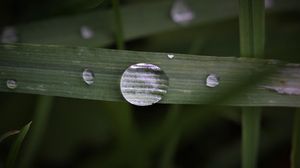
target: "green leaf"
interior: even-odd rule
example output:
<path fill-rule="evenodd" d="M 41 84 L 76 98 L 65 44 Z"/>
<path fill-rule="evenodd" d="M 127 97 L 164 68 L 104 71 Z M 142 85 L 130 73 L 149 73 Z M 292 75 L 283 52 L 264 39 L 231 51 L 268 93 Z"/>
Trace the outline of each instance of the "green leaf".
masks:
<path fill-rule="evenodd" d="M 240 28 L 240 53 L 242 57 L 263 57 L 264 53 L 265 43 L 265 21 L 264 0 L 240 0 L 239 24 Z M 247 107 L 242 109 L 242 168 L 253 168 L 257 167 L 258 152 L 260 136 L 260 132 L 261 108 L 251 108 Z"/>
<path fill-rule="evenodd" d="M 239 19 L 240 31 L 240 52 L 242 57 L 262 57 L 264 53 L 265 41 L 265 20 L 264 5 L 264 1 L 260 0 L 240 0 L 240 15 Z"/>
<path fill-rule="evenodd" d="M 48 96 L 38 96 L 36 105 L 35 110 L 35 114 L 33 120 L 33 122 L 30 135 L 27 142 L 24 146 L 24 151 L 20 160 L 20 167 L 24 168 L 31 167 L 31 164 L 37 154 L 37 151 L 41 142 L 44 133 L 46 129 L 48 117 L 52 106 L 53 100 L 55 98 Z"/>
<path fill-rule="evenodd" d="M 107 10 L 101 10 L 73 16 L 64 16 L 56 18 L 19 25 L 17 27 L 21 42 L 29 43 L 60 44 L 94 46 L 105 46 L 113 43 L 114 39 L 115 23 L 113 17 L 114 17 L 112 9 Z M 168 10 L 169 12 L 171 5 L 171 1 L 154 1 L 156 2 L 141 3 L 137 3 L 120 7 L 124 31 L 124 39 L 129 40 L 135 39 L 151 35 L 156 33 L 179 29 L 181 27 L 171 21 Z M 195 18 L 188 26 L 201 25 L 238 17 L 238 9 L 237 2 L 234 0 L 227 1 L 221 5 L 215 5 L 221 2 L 218 0 L 189 0 L 188 3 L 195 12 Z M 297 9 L 299 5 L 299 1 L 290 1 L 287 3 L 283 0 L 276 2 L 272 8 L 272 12 L 273 12 Z M 89 39 L 82 39 L 80 35 L 80 26 L 87 25 L 95 32 L 93 38 Z"/>
<path fill-rule="evenodd" d="M 181 136 L 182 130 L 183 129 L 181 124 L 179 124 L 180 110 L 180 105 L 172 105 L 170 109 L 167 114 L 166 119 L 162 128 L 162 132 L 165 136 L 165 140 L 163 150 L 161 156 L 161 160 L 160 167 L 163 168 L 168 168 L 172 167 L 172 161 L 174 156 L 176 152 L 177 147 Z"/>
<path fill-rule="evenodd" d="M 14 135 L 20 134 L 18 133 L 21 131 L 17 130 L 15 130 L 7 132 L 0 136 L 0 143 L 4 141 L 6 139 Z"/>
<path fill-rule="evenodd" d="M 21 146 L 29 130 L 31 123 L 32 122 L 30 122 L 21 129 L 19 134 L 16 140 L 12 146 L 9 152 L 7 160 L 6 168 L 13 168 L 15 167 Z"/>
<path fill-rule="evenodd" d="M 115 22 L 116 28 L 115 33 L 116 31 L 116 36 L 117 48 L 120 49 L 124 49 L 124 38 L 122 18 L 121 17 L 119 0 L 112 0 Z"/>
<path fill-rule="evenodd" d="M 10 92 L 25 93 L 97 100 L 116 101 L 123 101 L 120 91 L 120 79 L 124 70 L 131 65 L 142 62 L 151 63 L 159 66 L 165 72 L 169 79 L 169 87 L 168 92 L 161 103 L 176 104 L 205 104 L 209 103 L 214 99 L 220 99 L 222 94 L 225 92 L 232 94 L 240 93 L 236 98 L 230 99 L 226 98 L 226 102 L 220 104 L 239 106 L 281 106 L 300 107 L 299 101 L 300 96 L 295 93 L 285 94 L 279 94 L 278 92 L 290 89 L 299 90 L 300 87 L 299 64 L 285 64 L 270 60 L 227 57 L 201 56 L 196 55 L 174 54 L 174 59 L 169 59 L 166 53 L 138 52 L 130 51 L 77 47 L 69 47 L 50 45 L 0 44 L 0 81 L 5 81 L 8 79 L 13 79 L 17 81 L 18 87 L 13 90 L 9 89 L 4 85 L 0 85 L 0 91 L 5 92 Z M 256 84 L 252 82 L 260 82 L 251 74 L 263 74 L 263 72 L 274 67 L 278 68 L 272 75 L 263 82 L 246 90 L 237 86 L 245 79 L 244 85 Z M 220 85 L 214 88 L 210 88 L 205 85 L 206 78 L 209 73 L 217 74 L 220 78 Z M 94 84 L 90 86 L 85 84 L 82 78 L 82 71 L 86 68 L 92 70 L 95 74 Z M 282 87 L 282 82 L 286 83 Z"/>
<path fill-rule="evenodd" d="M 260 136 L 260 129 L 261 111 L 260 109 L 256 107 L 252 108 L 250 107 L 246 107 L 248 108 L 243 108 L 242 119 L 242 167 L 245 168 L 255 168 L 257 165 L 258 152 Z"/>

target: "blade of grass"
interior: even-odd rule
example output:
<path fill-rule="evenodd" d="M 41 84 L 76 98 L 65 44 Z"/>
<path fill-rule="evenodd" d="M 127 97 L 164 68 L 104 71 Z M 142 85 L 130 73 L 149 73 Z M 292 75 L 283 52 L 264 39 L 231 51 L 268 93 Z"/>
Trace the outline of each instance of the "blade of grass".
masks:
<path fill-rule="evenodd" d="M 116 33 L 116 40 L 117 48 L 120 49 L 124 49 L 124 40 L 123 25 L 120 11 L 120 7 L 119 0 L 112 0 L 114 15 Z"/>
<path fill-rule="evenodd" d="M 115 10 L 115 7 L 111 10 L 101 10 L 76 16 L 70 16 L 52 19 L 43 21 L 20 25 L 18 26 L 18 31 L 22 42 L 29 43 L 64 44 L 98 46 L 103 46 L 111 44 L 116 40 L 112 34 L 114 34 L 120 25 L 116 24 L 115 19 L 120 15 L 122 16 L 124 35 L 124 39 L 129 40 L 147 36 L 156 33 L 179 28 L 178 25 L 173 23 L 170 18 L 167 11 L 170 10 L 170 1 L 158 1 L 156 2 L 138 3 L 122 7 L 119 12 Z M 216 21 L 237 16 L 236 6 L 234 2 L 223 4 L 221 10 L 227 11 L 222 14 L 219 12 L 215 12 L 220 10 L 219 7 L 214 5 L 219 0 L 204 0 L 206 1 L 191 0 L 191 4 L 195 11 L 201 11 L 201 14 L 192 21 L 190 25 L 192 25 Z M 80 35 L 79 30 L 82 25 L 87 25 L 95 31 L 93 38 L 86 40 L 82 39 Z M 114 6 L 118 7 L 118 2 L 113 2 Z M 53 25 L 60 25 L 54 28 Z M 122 43 L 118 42 L 118 46 Z"/>
<path fill-rule="evenodd" d="M 173 167 L 172 165 L 172 161 L 174 156 L 180 139 L 181 131 L 181 125 L 178 124 L 178 120 L 180 116 L 180 105 L 172 105 L 171 109 L 168 112 L 164 127 L 165 127 L 164 133 L 166 142 L 164 143 L 164 147 L 162 152 L 161 159 L 160 168 L 169 168 Z"/>
<path fill-rule="evenodd" d="M 252 108 L 250 107 L 246 107 L 248 108 L 243 108 L 242 113 L 242 167 L 245 168 L 254 168 L 257 166 L 258 152 L 259 143 L 260 135 L 260 129 L 261 111 L 260 109 L 256 107 Z"/>
<path fill-rule="evenodd" d="M 47 20 L 34 22 L 17 26 L 21 41 L 27 43 L 35 43 L 71 45 L 98 46 L 104 46 L 112 44 L 115 39 L 111 34 L 113 34 L 114 26 L 112 10 L 101 10 L 79 15 L 69 16 L 64 16 Z M 157 33 L 171 30 L 178 29 L 178 25 L 173 23 L 170 18 L 167 11 L 170 11 L 170 2 L 166 1 L 154 1 L 156 2 L 138 3 L 121 7 L 121 15 L 123 19 L 124 26 L 124 39 L 130 40 L 147 36 Z M 194 11 L 196 11 L 194 20 L 188 25 L 192 26 L 215 22 L 226 19 L 237 18 L 238 15 L 237 4 L 235 0 L 231 0 L 227 1 L 221 5 L 215 5 L 220 4 L 220 0 L 190 0 L 189 3 Z M 276 1 L 276 2 L 272 8 L 272 12 L 291 10 L 299 8 L 299 1 L 295 0 L 288 3 L 284 0 Z M 85 40 L 80 36 L 80 27 L 85 24 L 94 30 L 94 34 L 93 38 Z"/>
<path fill-rule="evenodd" d="M 39 20 L 50 17 L 64 14 L 67 15 L 71 15 L 75 13 L 80 13 L 88 11 L 100 5 L 104 0 L 88 0 L 90 1 L 82 0 L 72 0 L 58 1 L 55 0 L 51 1 L 41 1 L 37 2 L 31 1 L 24 2 L 26 1 L 21 1 L 14 3 L 15 8 L 17 8 L 18 12 L 13 15 L 17 20 L 17 21 L 25 23 L 29 21 L 35 20 Z"/>
<path fill-rule="evenodd" d="M 38 96 L 36 105 L 35 114 L 33 120 L 32 128 L 28 138 L 24 147 L 24 152 L 22 152 L 22 158 L 21 158 L 19 166 L 23 168 L 31 167 L 31 165 L 33 161 L 37 154 L 44 133 L 46 129 L 48 117 L 49 114 L 51 109 L 53 100 L 55 98 L 48 96 Z"/>
<path fill-rule="evenodd" d="M 240 14 L 239 18 L 240 32 L 240 52 L 242 57 L 261 57 L 264 55 L 265 39 L 265 16 L 264 9 L 265 9 L 263 0 L 240 0 Z M 260 133 L 261 108 L 251 108 L 247 107 L 242 109 L 242 168 L 255 168 L 257 165 Z"/>
<path fill-rule="evenodd" d="M 0 136 L 0 145 L 1 143 L 1 142 L 8 138 L 8 137 L 12 137 L 11 136 L 19 134 L 20 131 L 18 130 L 15 130 L 7 132 Z"/>
<path fill-rule="evenodd" d="M 293 130 L 292 145 L 291 165 L 292 168 L 299 168 L 300 166 L 300 110 L 298 109 L 296 110 L 294 114 L 294 126 Z"/>
<path fill-rule="evenodd" d="M 161 53 L 126 51 L 93 48 L 77 47 L 70 47 L 50 45 L 41 45 L 8 44 L 4 45 L 0 45 L 0 80 L 15 79 L 19 86 L 13 90 L 8 89 L 5 85 L 0 85 L 0 91 L 5 92 L 10 92 L 25 93 L 88 99 L 114 101 L 123 101 L 119 88 L 120 77 L 125 69 L 129 66 L 138 62 L 143 62 L 155 64 L 162 68 L 170 79 L 168 92 L 161 103 L 182 104 L 206 104 L 208 99 L 219 97 L 221 93 L 232 87 L 240 83 L 240 77 L 242 76 L 247 79 L 251 74 L 259 74 L 265 70 L 274 67 L 279 67 L 278 71 L 265 81 L 264 85 L 272 87 L 278 87 L 282 89 L 289 89 L 289 86 L 296 91 L 300 89 L 300 68 L 298 64 L 285 64 L 281 67 L 282 64 L 275 61 L 243 58 L 204 56 L 180 54 L 175 54 L 175 58 L 171 60 L 168 58 L 166 53 Z M 258 85 L 247 92 L 243 92 L 237 97 L 229 101 L 222 103 L 227 105 L 242 106 L 285 106 L 296 107 L 300 106 L 299 102 L 300 96 L 295 93 L 294 95 L 280 94 L 274 91 Z M 209 73 L 213 73 L 218 74 L 221 78 L 219 87 L 213 88 L 206 87 L 205 82 L 206 78 Z M 88 87 L 82 79 L 82 71 L 87 67 L 95 73 L 94 84 Z M 293 84 L 285 87 L 280 87 L 282 81 Z M 230 92 L 233 94 L 237 93 L 237 90 Z M 251 78 L 247 80 L 256 81 Z"/>
<path fill-rule="evenodd" d="M 17 138 L 11 148 L 8 155 L 6 166 L 6 168 L 14 168 L 17 162 L 17 158 L 19 154 L 21 147 L 22 144 L 30 128 L 31 122 L 30 122 L 21 129 L 19 134 Z"/>

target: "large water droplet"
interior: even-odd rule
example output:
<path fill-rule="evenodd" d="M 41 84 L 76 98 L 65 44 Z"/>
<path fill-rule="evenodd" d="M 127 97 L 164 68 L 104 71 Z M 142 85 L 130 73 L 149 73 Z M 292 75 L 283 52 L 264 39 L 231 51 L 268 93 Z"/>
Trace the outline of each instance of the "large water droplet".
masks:
<path fill-rule="evenodd" d="M 156 103 L 160 101 L 167 92 L 168 86 L 168 78 L 166 74 L 162 71 L 160 67 L 152 64 L 142 63 L 132 65 L 125 70 L 121 78 L 120 85 L 121 92 L 124 98 L 130 103 L 134 105 L 141 106 L 148 106 Z"/>
<path fill-rule="evenodd" d="M 18 41 L 17 31 L 15 27 L 11 26 L 6 26 L 8 27 L 4 27 L 4 29 L 2 31 L 0 37 L 1 35 L 1 43 L 14 43 Z"/>
<path fill-rule="evenodd" d="M 12 80 L 10 79 L 6 81 L 6 84 L 7 88 L 12 89 L 16 89 L 17 88 L 17 84 L 16 80 Z"/>
<path fill-rule="evenodd" d="M 191 9 L 186 3 L 185 0 L 174 0 L 171 10 L 171 12 L 170 12 L 172 20 L 176 23 L 184 25 L 187 24 L 195 18 L 194 13 Z"/>
<path fill-rule="evenodd" d="M 215 74 L 209 74 L 206 79 L 206 86 L 211 87 L 215 87 L 219 85 L 219 77 Z"/>
<path fill-rule="evenodd" d="M 82 73 L 82 77 L 83 79 L 86 84 L 91 85 L 94 83 L 94 79 L 95 77 L 94 72 L 88 69 L 85 69 Z"/>
<path fill-rule="evenodd" d="M 83 25 L 85 26 L 81 26 L 80 30 L 81 36 L 83 39 L 91 39 L 94 35 L 94 31 L 88 26 L 87 26 Z"/>

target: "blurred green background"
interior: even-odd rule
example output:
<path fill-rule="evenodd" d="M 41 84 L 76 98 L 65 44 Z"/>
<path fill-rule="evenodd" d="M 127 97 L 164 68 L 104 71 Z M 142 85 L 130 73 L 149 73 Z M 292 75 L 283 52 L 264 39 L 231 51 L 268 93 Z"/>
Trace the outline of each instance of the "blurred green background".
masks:
<path fill-rule="evenodd" d="M 93 101 L 55 97 L 51 105 L 51 109 L 40 133 L 39 143 L 35 144 L 37 150 L 32 152 L 34 157 L 31 166 L 38 168 L 62 168 L 131 167 L 160 167 L 179 168 L 183 167 L 228 168 L 240 167 L 241 158 L 240 153 L 241 137 L 240 108 L 223 106 L 206 107 L 199 105 L 166 105 L 158 104 L 148 107 L 138 107 L 132 106 L 125 102 L 115 102 Z M 175 53 L 189 53 L 202 55 L 223 56 L 239 56 L 239 37 L 238 16 L 234 18 L 221 20 L 188 26 L 179 26 L 173 29 L 126 41 L 126 50 L 153 51 Z M 110 10 L 112 6 L 110 0 L 64 0 L 46 0 L 42 1 L 34 0 L 0 0 L 0 26 L 13 25 L 20 25 L 65 16 L 78 15 L 94 11 Z M 259 156 L 259 167 L 285 168 L 290 166 L 291 141 L 293 114 L 297 109 L 293 108 L 273 107 L 263 107 L 262 112 L 262 125 Z M 298 56 L 300 43 L 300 14 L 297 8 L 267 13 L 266 20 L 266 58 L 272 58 L 296 62 L 300 61 Z M 34 118 L 39 96 L 13 93 L 0 93 L 0 135 L 11 130 L 20 129 Z M 4 165 L 7 155 L 15 136 L 13 136 L 0 143 L 0 167 Z M 145 3 L 149 3 L 149 0 L 121 0 L 121 7 Z M 30 144 L 30 138 L 26 138 L 18 163 L 26 156 L 26 145 Z M 220 6 L 227 1 L 221 0 L 213 5 Z M 116 48 L 116 44 L 98 47 Z M 33 136 L 30 131 L 28 137 Z"/>

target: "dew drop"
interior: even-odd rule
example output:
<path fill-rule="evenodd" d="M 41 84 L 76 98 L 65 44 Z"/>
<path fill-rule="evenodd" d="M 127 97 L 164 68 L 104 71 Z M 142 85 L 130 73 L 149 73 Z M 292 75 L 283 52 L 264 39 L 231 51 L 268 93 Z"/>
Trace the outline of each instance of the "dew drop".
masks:
<path fill-rule="evenodd" d="M 274 4 L 273 0 L 265 0 L 264 2 L 266 10 L 267 9 L 269 9 L 273 7 L 273 2 Z"/>
<path fill-rule="evenodd" d="M 4 29 L 2 31 L 0 37 L 1 35 L 1 43 L 14 43 L 18 41 L 17 31 L 15 27 L 11 26 L 6 26 L 8 27 L 4 27 Z"/>
<path fill-rule="evenodd" d="M 94 35 L 94 31 L 88 26 L 87 26 L 83 25 L 85 26 L 81 26 L 80 30 L 81 36 L 83 39 L 91 39 Z"/>
<path fill-rule="evenodd" d="M 215 74 L 209 74 L 206 79 L 206 86 L 214 88 L 212 87 L 215 87 L 219 85 L 219 77 Z"/>
<path fill-rule="evenodd" d="M 88 69 L 85 69 L 82 73 L 82 77 L 83 79 L 86 84 L 91 85 L 94 83 L 94 79 L 95 77 L 94 72 Z"/>
<path fill-rule="evenodd" d="M 7 88 L 12 89 L 16 89 L 17 88 L 17 84 L 16 80 L 10 80 L 12 79 L 8 80 L 7 79 L 6 84 Z"/>
<path fill-rule="evenodd" d="M 174 58 L 174 54 L 169 54 L 167 55 L 169 59 L 173 59 Z"/>
<path fill-rule="evenodd" d="M 125 70 L 121 78 L 120 85 L 121 92 L 124 98 L 130 103 L 137 106 L 148 106 L 156 103 L 160 101 L 167 92 L 168 86 L 169 84 L 167 75 L 162 71 L 160 67 L 152 64 L 142 63 L 131 65 L 131 66 Z"/>
<path fill-rule="evenodd" d="M 174 0 L 171 10 L 171 12 L 170 12 L 172 20 L 176 23 L 183 25 L 187 24 L 195 18 L 194 13 L 191 9 L 186 3 L 185 0 Z"/>

